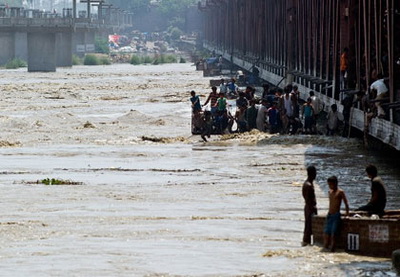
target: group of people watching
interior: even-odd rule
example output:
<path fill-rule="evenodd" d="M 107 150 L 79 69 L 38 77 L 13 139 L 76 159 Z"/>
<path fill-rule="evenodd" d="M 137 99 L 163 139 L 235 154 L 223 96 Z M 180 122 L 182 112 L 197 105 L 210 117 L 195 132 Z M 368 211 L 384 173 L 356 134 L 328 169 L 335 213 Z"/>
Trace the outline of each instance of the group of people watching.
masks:
<path fill-rule="evenodd" d="M 329 208 L 324 228 L 324 246 L 327 250 L 334 251 L 336 244 L 335 237 L 338 233 L 341 219 L 341 203 L 344 202 L 346 211 L 346 216 L 349 216 L 349 205 L 344 191 L 338 187 L 338 179 L 335 175 L 327 179 L 327 182 L 329 186 Z M 380 217 L 384 215 L 387 200 L 386 195 L 386 190 L 382 180 L 378 175 L 378 171 L 375 165 L 368 165 L 366 168 L 366 173 L 371 182 L 371 197 L 368 203 L 355 210 L 356 212 L 361 213 L 365 212 L 368 215 L 375 215 Z M 312 217 L 317 214 L 317 204 L 314 187 L 313 183 L 317 175 L 317 169 L 313 166 L 309 166 L 307 169 L 307 178 L 302 187 L 302 194 L 305 201 L 304 212 L 305 220 L 305 224 L 303 236 L 302 246 L 306 246 L 311 244 L 312 228 Z"/>
<path fill-rule="evenodd" d="M 362 100 L 362 109 L 367 112 L 368 120 L 370 120 L 374 117 L 385 118 L 386 113 L 382 105 L 383 103 L 389 101 L 389 90 L 385 80 L 388 78 L 384 78 L 383 71 L 379 72 L 376 65 L 376 59 L 371 62 L 370 74 L 369 79 L 369 84 L 367 84 L 367 79 L 365 75 L 361 77 L 361 91 L 366 91 L 358 95 L 358 100 Z M 349 58 L 349 48 L 345 47 L 342 52 L 340 58 L 340 89 L 345 92 L 348 91 L 348 80 Z M 382 64 L 387 64 L 387 52 L 384 59 L 382 56 Z M 387 68 L 387 65 L 382 67 Z"/>
<path fill-rule="evenodd" d="M 283 90 L 279 88 L 270 89 L 269 84 L 263 84 L 263 91 L 260 99 L 255 97 L 255 87 L 248 86 L 242 92 L 236 84 L 234 78 L 227 83 L 222 79 L 219 88 L 219 92 L 216 86 L 211 87 L 211 91 L 203 105 L 200 104 L 200 100 L 193 90 L 191 99 L 193 111 L 194 125 L 204 133 L 203 140 L 212 133 L 223 133 L 227 130 L 232 133 L 232 127 L 235 121 L 237 125 L 237 132 L 246 132 L 255 129 L 264 132 L 287 134 L 295 134 L 299 133 L 312 134 L 320 133 L 317 128 L 317 122 L 320 115 L 324 108 L 324 103 L 311 91 L 305 103 L 300 99 L 300 94 L 297 86 L 288 85 Z M 327 116 L 326 135 L 334 135 L 338 127 L 339 115 L 336 104 L 333 104 Z M 236 99 L 236 111 L 232 115 L 228 109 L 227 99 Z M 202 107 L 210 105 L 210 109 L 202 112 Z"/>

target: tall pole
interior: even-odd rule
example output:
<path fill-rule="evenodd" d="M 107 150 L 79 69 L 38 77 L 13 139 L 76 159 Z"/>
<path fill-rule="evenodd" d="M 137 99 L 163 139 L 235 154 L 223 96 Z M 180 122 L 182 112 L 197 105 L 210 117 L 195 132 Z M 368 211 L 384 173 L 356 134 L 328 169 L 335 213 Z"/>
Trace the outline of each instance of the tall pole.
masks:
<path fill-rule="evenodd" d="M 90 1 L 91 0 L 87 0 L 87 18 L 90 19 L 91 17 Z"/>
<path fill-rule="evenodd" d="M 76 13 L 77 6 L 76 3 L 77 0 L 73 0 L 73 17 L 74 19 L 77 18 Z"/>
<path fill-rule="evenodd" d="M 103 19 L 102 10 L 103 10 L 102 1 L 99 2 L 98 11 L 98 19 L 102 20 Z"/>
<path fill-rule="evenodd" d="M 394 45 L 393 41 L 394 35 L 394 0 L 387 0 L 386 4 L 388 13 L 387 14 L 387 27 L 388 43 L 389 71 L 389 91 L 390 103 L 394 103 Z M 393 122 L 393 109 L 391 109 L 390 116 L 390 121 Z"/>
<path fill-rule="evenodd" d="M 286 73 L 291 72 L 294 70 L 294 59 L 293 61 L 294 55 L 293 53 L 294 49 L 294 41 L 293 37 L 295 33 L 294 30 L 296 17 L 295 19 L 295 5 L 294 1 L 288 1 L 288 5 L 285 12 L 286 12 L 288 16 L 286 19 L 286 23 L 288 27 L 286 35 L 287 35 L 286 41 L 287 43 L 287 54 L 286 67 L 287 65 Z M 294 80 L 294 75 L 292 74 L 288 74 L 290 75 L 286 75 L 288 83 L 292 83 Z"/>

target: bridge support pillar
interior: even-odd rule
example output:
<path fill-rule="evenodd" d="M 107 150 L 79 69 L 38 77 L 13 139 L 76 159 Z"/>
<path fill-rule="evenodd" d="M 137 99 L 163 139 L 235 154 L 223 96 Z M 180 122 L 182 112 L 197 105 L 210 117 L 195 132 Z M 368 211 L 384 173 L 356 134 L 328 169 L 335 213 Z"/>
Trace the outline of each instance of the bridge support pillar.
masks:
<path fill-rule="evenodd" d="M 34 33 L 28 33 L 28 72 L 34 72 L 38 71 L 45 72 L 56 72 L 56 44 L 55 33 Z"/>
<path fill-rule="evenodd" d="M 88 31 L 84 32 L 75 32 L 73 35 L 73 40 L 72 38 L 73 44 L 73 53 L 81 57 L 82 57 L 87 53 L 94 52 L 95 50 L 95 32 L 93 31 Z"/>
<path fill-rule="evenodd" d="M 0 32 L 0 50 L 1 48 L 0 55 L 0 65 L 3 65 L 15 57 L 15 37 L 13 32 Z"/>
<path fill-rule="evenodd" d="M 72 52 L 80 57 L 83 57 L 85 53 L 85 32 L 76 32 L 74 33 L 73 34 L 72 43 L 73 47 Z"/>
<path fill-rule="evenodd" d="M 71 67 L 72 65 L 72 34 L 73 33 L 70 32 L 66 33 L 57 33 L 56 36 L 56 44 L 55 42 L 56 50 L 56 66 L 59 67 Z"/>
<path fill-rule="evenodd" d="M 89 32 L 85 32 L 85 39 L 86 49 L 86 53 L 91 53 L 95 52 L 95 31 L 87 31 Z"/>
<path fill-rule="evenodd" d="M 27 37 L 27 33 L 25 32 L 16 32 L 15 35 L 15 54 L 14 52 L 15 57 L 23 60 L 26 61 L 28 60 L 28 52 Z"/>

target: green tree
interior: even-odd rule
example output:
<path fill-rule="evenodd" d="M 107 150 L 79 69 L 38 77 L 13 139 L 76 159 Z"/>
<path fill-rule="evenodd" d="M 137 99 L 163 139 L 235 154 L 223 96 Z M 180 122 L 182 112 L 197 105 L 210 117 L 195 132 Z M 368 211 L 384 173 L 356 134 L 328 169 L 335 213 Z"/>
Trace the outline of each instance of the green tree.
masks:
<path fill-rule="evenodd" d="M 0 0 L 0 4 L 5 5 L 7 4 L 9 7 L 22 7 L 22 0 Z"/>
<path fill-rule="evenodd" d="M 188 6 L 195 4 L 196 4 L 197 0 L 163 0 L 159 1 L 158 9 L 164 14 L 168 16 L 174 17 L 174 15 L 183 14 Z"/>
<path fill-rule="evenodd" d="M 169 34 L 170 32 L 171 39 L 176 40 L 178 40 L 183 33 L 178 27 L 173 27 L 169 29 Z"/>
<path fill-rule="evenodd" d="M 100 53 L 108 54 L 109 52 L 108 40 L 103 38 L 96 37 L 95 42 L 95 52 Z"/>
<path fill-rule="evenodd" d="M 197 4 L 198 0 L 160 0 L 156 1 L 144 0 L 108 0 L 107 2 L 118 8 L 135 13 L 140 13 L 149 11 L 149 9 L 156 9 L 163 17 L 167 19 L 168 26 L 162 26 L 166 29 L 169 27 L 177 27 L 182 30 L 184 29 L 185 19 L 185 13 L 188 6 L 195 5 Z"/>
<path fill-rule="evenodd" d="M 143 9 L 148 9 L 148 8 L 150 4 L 150 0 L 108 0 L 107 2 L 118 8 L 122 8 L 121 9 L 133 12 L 135 12 L 139 11 Z"/>
<path fill-rule="evenodd" d="M 168 18 L 169 27 L 170 26 L 179 28 L 184 30 L 185 14 L 187 7 L 195 4 L 198 2 L 195 0 L 160 0 L 157 8 L 161 14 L 167 18 Z"/>

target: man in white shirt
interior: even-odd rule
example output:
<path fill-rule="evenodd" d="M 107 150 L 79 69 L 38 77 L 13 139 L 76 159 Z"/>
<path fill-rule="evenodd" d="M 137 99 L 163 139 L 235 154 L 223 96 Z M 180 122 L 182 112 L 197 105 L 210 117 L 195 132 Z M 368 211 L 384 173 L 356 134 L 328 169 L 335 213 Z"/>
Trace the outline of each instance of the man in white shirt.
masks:
<path fill-rule="evenodd" d="M 266 125 L 266 121 L 268 109 L 266 106 L 267 104 L 267 100 L 262 100 L 262 103 L 258 110 L 256 121 L 256 125 L 258 130 L 264 133 Z"/>
<path fill-rule="evenodd" d="M 385 112 L 381 106 L 381 100 L 387 97 L 388 95 L 388 89 L 385 83 L 384 84 L 384 80 L 381 75 L 378 76 L 379 79 L 372 83 L 370 87 L 371 90 L 374 94 L 376 91 L 376 96 L 375 100 L 377 100 L 375 103 L 378 113 L 378 117 L 383 117 L 385 116 Z"/>
<path fill-rule="evenodd" d="M 315 114 L 315 116 L 318 116 L 320 112 L 324 109 L 324 103 L 315 95 L 314 91 L 310 91 L 311 104 L 313 107 Z"/>
<path fill-rule="evenodd" d="M 323 110 L 324 109 L 324 105 L 323 101 L 318 98 L 315 94 L 314 91 L 310 91 L 311 105 L 313 107 L 314 113 L 313 131 L 314 133 L 318 133 L 317 125 L 318 121 L 319 115 Z"/>

